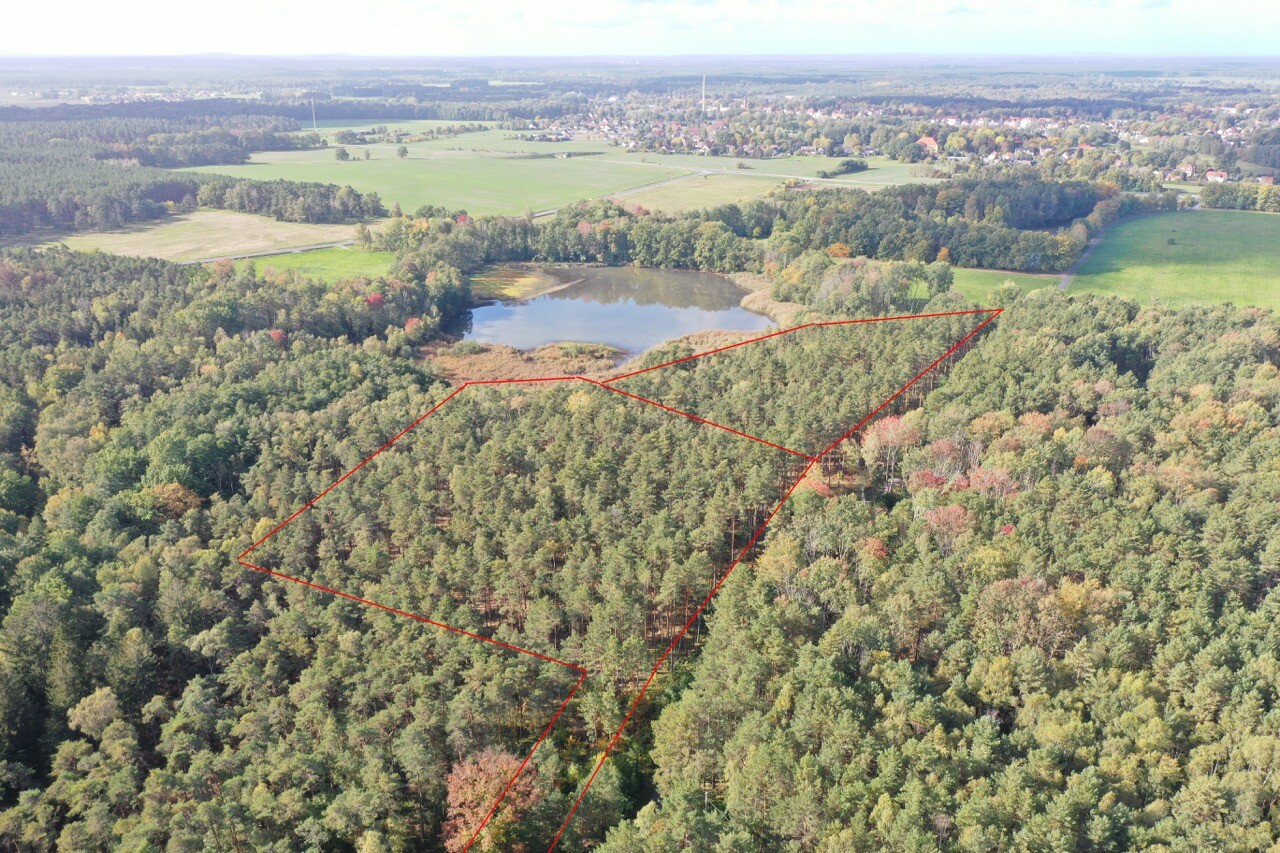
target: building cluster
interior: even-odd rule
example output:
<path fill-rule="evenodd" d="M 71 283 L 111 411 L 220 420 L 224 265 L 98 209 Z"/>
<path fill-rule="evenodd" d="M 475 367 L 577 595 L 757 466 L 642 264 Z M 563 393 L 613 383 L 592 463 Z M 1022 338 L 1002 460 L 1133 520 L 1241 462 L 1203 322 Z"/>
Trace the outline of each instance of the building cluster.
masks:
<path fill-rule="evenodd" d="M 1063 116 L 965 114 L 953 113 L 920 117 L 906 113 L 902 107 L 813 107 L 788 98 L 741 100 L 703 105 L 698 99 L 676 97 L 645 96 L 601 99 L 588 113 L 529 123 L 537 138 L 549 142 L 585 137 L 629 150 L 766 159 L 796 156 L 864 157 L 880 155 L 907 162 L 934 162 L 958 166 L 999 165 L 1033 167 L 1087 161 L 1092 171 L 1114 169 L 1148 180 L 1211 183 L 1254 179 L 1271 182 L 1271 170 L 1240 164 L 1240 156 L 1260 133 L 1277 128 L 1277 123 L 1250 110 L 1200 109 L 1177 114 L 1103 119 L 1079 119 Z"/>

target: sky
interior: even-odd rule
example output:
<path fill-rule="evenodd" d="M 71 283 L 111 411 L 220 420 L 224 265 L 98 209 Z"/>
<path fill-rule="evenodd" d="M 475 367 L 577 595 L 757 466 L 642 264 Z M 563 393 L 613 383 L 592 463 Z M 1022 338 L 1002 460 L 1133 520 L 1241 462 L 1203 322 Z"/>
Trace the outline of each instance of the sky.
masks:
<path fill-rule="evenodd" d="M 63 0 L 10 3 L 0 19 L 0 55 L 166 55 L 215 52 L 260 55 L 352 54 L 409 56 L 744 55 L 920 53 L 929 54 L 1019 54 L 1280 55 L 1280 0 L 810 0 L 451 0 L 386 0 L 362 1 L 225 0 L 209 5 L 160 0 Z"/>

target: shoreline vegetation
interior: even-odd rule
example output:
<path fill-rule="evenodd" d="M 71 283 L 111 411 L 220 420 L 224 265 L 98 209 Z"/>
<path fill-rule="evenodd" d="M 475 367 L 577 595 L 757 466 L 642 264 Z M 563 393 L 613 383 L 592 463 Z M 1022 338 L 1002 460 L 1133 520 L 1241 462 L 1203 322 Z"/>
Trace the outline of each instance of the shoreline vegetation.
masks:
<path fill-rule="evenodd" d="M 423 347 L 420 357 L 431 362 L 451 384 L 502 378 L 524 379 L 556 374 L 579 375 L 600 380 L 642 357 L 647 351 L 633 352 L 604 344 L 564 341 L 527 349 L 501 344 L 482 343 L 453 337 Z M 473 308 L 497 301 L 518 302 L 565 290 L 585 280 L 581 277 L 563 281 L 563 274 L 573 270 L 603 265 L 512 263 L 489 266 L 470 277 Z M 778 329 L 797 324 L 796 318 L 809 306 L 775 300 L 770 296 L 771 282 L 761 274 L 737 273 L 721 275 L 743 291 L 740 307 L 769 318 Z M 701 351 L 758 336 L 765 332 L 707 329 L 675 337 L 658 346 L 682 345 Z"/>
<path fill-rule="evenodd" d="M 497 301 L 510 302 L 530 299 L 560 291 L 581 282 L 581 278 L 565 281 L 549 272 L 555 265 L 532 263 L 506 263 L 486 267 L 469 277 L 472 296 L 472 306 L 476 307 Z M 584 265 L 562 265 L 566 268 Z"/>
<path fill-rule="evenodd" d="M 566 341 L 549 344 L 529 350 L 522 350 L 503 344 L 486 344 L 468 340 L 453 342 L 441 340 L 427 345 L 420 352 L 420 361 L 429 364 L 452 385 L 460 385 L 465 382 L 499 379 L 529 379 L 552 375 L 580 375 L 601 380 L 612 373 L 627 355 L 622 349 L 603 344 Z"/>

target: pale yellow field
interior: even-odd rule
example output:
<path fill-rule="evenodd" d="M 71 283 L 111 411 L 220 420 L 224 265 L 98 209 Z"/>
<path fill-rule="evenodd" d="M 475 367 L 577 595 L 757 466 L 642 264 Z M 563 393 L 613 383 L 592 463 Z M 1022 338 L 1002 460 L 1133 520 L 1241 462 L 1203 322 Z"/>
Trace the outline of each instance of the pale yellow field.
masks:
<path fill-rule="evenodd" d="M 57 241 L 75 250 L 85 251 L 98 250 L 121 255 L 158 257 L 170 260 L 196 260 L 273 251 L 353 240 L 355 226 L 350 224 L 308 224 L 281 222 L 262 216 L 218 210 L 202 210 L 168 218 L 127 230 L 69 235 Z"/>

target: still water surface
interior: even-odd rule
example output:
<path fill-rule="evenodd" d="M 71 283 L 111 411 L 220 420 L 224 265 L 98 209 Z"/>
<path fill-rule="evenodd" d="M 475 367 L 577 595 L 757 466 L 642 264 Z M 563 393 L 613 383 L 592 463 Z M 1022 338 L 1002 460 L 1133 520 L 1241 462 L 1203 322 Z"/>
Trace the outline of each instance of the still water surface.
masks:
<path fill-rule="evenodd" d="M 609 344 L 634 353 L 673 338 L 706 329 L 754 331 L 770 327 L 771 318 L 745 310 L 738 305 L 745 292 L 727 279 L 709 273 L 629 267 L 600 268 L 584 267 L 545 270 L 568 286 L 528 300 L 494 303 L 472 309 L 467 339 L 528 349 L 555 342 L 572 341 Z"/>

